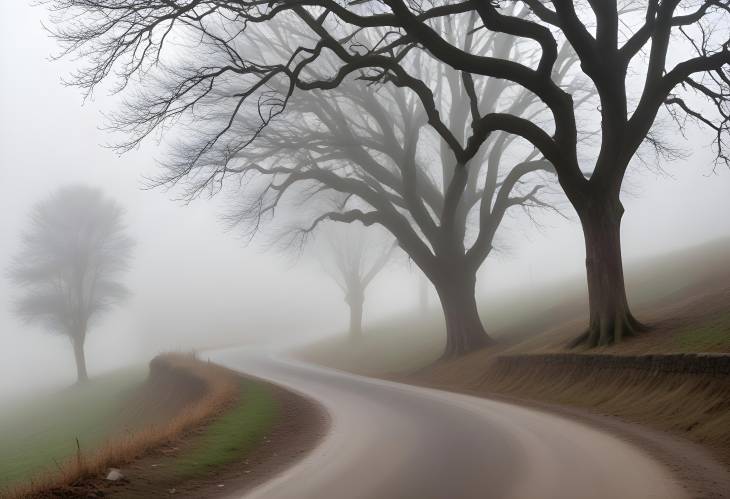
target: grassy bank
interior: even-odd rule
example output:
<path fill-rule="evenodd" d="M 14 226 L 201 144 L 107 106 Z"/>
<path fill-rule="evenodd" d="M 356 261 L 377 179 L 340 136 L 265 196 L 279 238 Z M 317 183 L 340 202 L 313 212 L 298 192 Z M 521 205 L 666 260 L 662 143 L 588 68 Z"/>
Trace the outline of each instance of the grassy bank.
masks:
<path fill-rule="evenodd" d="M 700 246 L 662 255 L 645 260 L 626 263 L 627 291 L 636 316 L 653 327 L 652 331 L 637 338 L 612 347 L 592 350 L 602 353 L 632 354 L 712 352 L 730 354 L 730 240 L 724 239 Z M 481 302 L 480 315 L 487 331 L 499 341 L 498 353 L 537 353 L 566 351 L 566 345 L 587 326 L 587 294 L 583 275 L 562 282 L 524 290 Z M 430 365 L 439 358 L 445 341 L 443 317 L 435 304 L 434 309 L 427 313 L 416 311 L 367 327 L 361 340 L 356 342 L 350 341 L 346 334 L 321 340 L 301 350 L 300 356 L 317 363 L 363 374 L 386 376 L 412 372 Z"/>
<path fill-rule="evenodd" d="M 356 341 L 351 341 L 347 335 L 325 338 L 302 349 L 299 354 L 302 358 L 315 363 L 359 374 L 372 375 L 394 375 L 419 369 L 437 359 L 444 347 L 443 328 L 440 317 L 431 315 L 424 317 L 403 317 L 367 328 L 366 333 Z"/>
<path fill-rule="evenodd" d="M 108 438 L 116 434 L 127 423 L 123 419 L 125 400 L 145 382 L 146 369 L 142 367 L 108 374 L 91 380 L 85 384 L 72 387 L 14 407 L 4 407 L 0 415 L 0 490 L 22 483 L 28 482 L 35 477 L 55 473 L 62 464 L 75 457 L 79 448 L 84 455 L 100 448 Z"/>
<path fill-rule="evenodd" d="M 154 447 L 173 440 L 184 432 L 223 410 L 236 398 L 239 378 L 225 369 L 183 355 L 166 355 L 152 360 L 148 377 L 137 372 L 133 375 L 102 378 L 57 394 L 36 404 L 35 409 L 44 408 L 43 420 L 17 420 L 17 435 L 32 434 L 34 445 L 23 450 L 25 439 L 21 437 L 7 454 L 14 463 L 14 480 L 6 484 L 2 492 L 7 497 L 78 496 L 72 487 L 89 477 L 102 476 L 109 467 L 132 461 Z M 43 421 L 48 421 L 53 430 L 46 432 L 37 432 Z M 63 445 L 54 445 L 55 439 L 63 439 Z M 17 459 L 18 454 L 26 456 L 27 460 Z M 54 453 L 55 448 L 61 448 L 57 457 Z M 46 464 L 50 458 L 53 468 Z"/>
<path fill-rule="evenodd" d="M 164 496 L 173 493 L 179 496 L 196 496 L 212 481 L 225 481 L 231 464 L 242 463 L 267 440 L 281 416 L 279 404 L 270 386 L 260 381 L 237 377 L 235 398 L 223 408 L 197 424 L 160 444 L 150 448 L 135 459 L 114 463 L 126 478 L 120 483 L 105 481 L 102 476 L 92 476 L 73 487 L 66 487 L 65 491 L 79 495 L 102 493 L 104 497 L 142 498 Z"/>
<path fill-rule="evenodd" d="M 105 480 L 102 475 L 92 475 L 58 492 L 73 496 L 103 495 L 108 498 L 142 499 L 172 495 L 182 498 L 217 497 L 230 494 L 233 490 L 241 494 L 293 463 L 314 447 L 326 428 L 326 421 L 318 407 L 302 397 L 271 384 L 256 379 L 236 376 L 236 397 L 221 410 L 163 443 L 149 449 L 137 458 L 116 464 L 125 478 L 117 483 Z"/>

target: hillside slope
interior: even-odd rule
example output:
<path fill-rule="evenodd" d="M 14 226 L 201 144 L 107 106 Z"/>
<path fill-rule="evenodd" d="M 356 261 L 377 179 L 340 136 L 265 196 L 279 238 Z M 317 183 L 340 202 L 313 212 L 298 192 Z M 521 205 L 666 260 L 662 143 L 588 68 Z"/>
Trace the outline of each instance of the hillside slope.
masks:
<path fill-rule="evenodd" d="M 730 287 L 730 238 L 626 264 L 627 291 L 636 316 L 654 327 L 652 332 L 612 349 L 623 353 L 682 352 L 730 352 L 730 301 L 727 294 Z M 587 297 L 583 275 L 482 303 L 480 313 L 487 332 L 499 340 L 498 349 L 508 349 L 513 353 L 562 351 L 570 340 L 581 333 L 587 322 Z M 327 338 L 306 347 L 299 353 L 305 358 L 321 364 L 364 374 L 387 375 L 415 371 L 437 360 L 444 345 L 444 322 L 439 310 L 433 310 L 426 314 L 415 312 L 396 317 L 367 328 L 361 341 L 354 344 L 344 335 Z"/>
<path fill-rule="evenodd" d="M 591 349 L 567 349 L 570 340 L 581 333 L 587 322 L 585 296 L 577 282 L 567 282 L 528 292 L 503 303 L 484 305 L 484 323 L 499 325 L 489 331 L 501 340 L 497 345 L 448 362 L 437 361 L 443 329 L 436 318 L 407 320 L 403 318 L 370 331 L 359 345 L 343 340 L 328 340 L 311 346 L 302 353 L 307 358 L 333 367 L 454 391 L 489 397 L 500 396 L 549 404 L 617 417 L 687 438 L 709 449 L 730 466 L 730 376 L 722 369 L 704 369 L 703 355 L 730 355 L 730 239 L 627 265 L 627 278 L 629 291 L 636 315 L 651 327 L 650 331 L 616 345 Z M 730 358 L 721 357 L 721 365 L 730 367 Z M 659 361 L 676 369 L 659 368 Z M 682 356 L 689 353 L 702 353 L 696 357 Z M 660 361 L 651 356 L 665 355 Z"/>

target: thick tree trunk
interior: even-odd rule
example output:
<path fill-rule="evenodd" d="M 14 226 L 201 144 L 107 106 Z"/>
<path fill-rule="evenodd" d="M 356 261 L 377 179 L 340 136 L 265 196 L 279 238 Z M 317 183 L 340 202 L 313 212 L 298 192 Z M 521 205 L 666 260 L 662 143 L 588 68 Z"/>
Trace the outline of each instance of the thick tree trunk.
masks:
<path fill-rule="evenodd" d="M 491 338 L 487 335 L 479 317 L 475 296 L 476 277 L 472 275 L 463 275 L 458 272 L 454 272 L 433 284 L 435 284 L 443 309 L 445 319 L 447 340 L 445 350 L 442 358 L 448 359 L 460 356 L 482 348 L 492 343 Z M 447 272 L 451 269 L 443 269 Z"/>
<path fill-rule="evenodd" d="M 359 341 L 362 337 L 362 326 L 364 303 L 364 292 L 357 290 L 351 290 L 347 295 L 346 300 L 350 309 L 350 317 L 349 336 L 352 341 Z"/>
<path fill-rule="evenodd" d="M 572 346 L 584 344 L 590 347 L 613 344 L 646 328 L 631 315 L 626 295 L 621 250 L 620 228 L 623 208 L 619 200 L 614 202 L 596 203 L 579 213 L 583 229 L 586 249 L 586 263 L 590 316 L 589 326 L 586 332 L 573 342 Z"/>
<path fill-rule="evenodd" d="M 76 364 L 77 370 L 77 382 L 80 383 L 85 382 L 88 378 L 84 349 L 84 341 L 73 339 L 72 342 L 74 350 Z"/>

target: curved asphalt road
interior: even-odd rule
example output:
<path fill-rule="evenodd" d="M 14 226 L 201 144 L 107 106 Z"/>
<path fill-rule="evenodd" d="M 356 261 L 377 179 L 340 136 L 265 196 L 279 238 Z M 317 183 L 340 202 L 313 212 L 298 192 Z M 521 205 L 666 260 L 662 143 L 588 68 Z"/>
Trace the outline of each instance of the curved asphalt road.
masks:
<path fill-rule="evenodd" d="M 242 496 L 248 499 L 511 499 L 667 499 L 684 498 L 685 494 L 666 469 L 636 448 L 607 434 L 561 417 L 501 402 L 363 377 L 246 349 L 233 349 L 210 353 L 211 360 L 238 371 L 268 380 L 310 397 L 324 406 L 331 418 L 331 430 L 317 448 L 301 461 L 270 481 Z"/>

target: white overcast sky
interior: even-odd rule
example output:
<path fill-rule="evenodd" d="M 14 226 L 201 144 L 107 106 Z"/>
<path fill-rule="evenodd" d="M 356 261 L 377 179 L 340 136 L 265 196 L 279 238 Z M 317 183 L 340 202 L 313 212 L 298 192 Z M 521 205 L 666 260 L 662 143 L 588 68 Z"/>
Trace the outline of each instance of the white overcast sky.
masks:
<path fill-rule="evenodd" d="M 59 80 L 70 68 L 69 62 L 49 62 L 55 46 L 40 26 L 43 10 L 23 0 L 0 1 L 0 266 L 3 270 L 17 249 L 18 239 L 30 206 L 63 183 L 80 182 L 101 188 L 126 206 L 129 230 L 138 242 L 135 263 L 128 282 L 136 295 L 128 305 L 103 321 L 87 342 L 91 373 L 143 357 L 162 349 L 191 347 L 196 335 L 239 338 L 284 334 L 299 336 L 344 330 L 347 311 L 337 288 L 323 277 L 315 264 L 299 264 L 282 255 L 264 251 L 260 245 L 245 246 L 235 233 L 223 231 L 217 217 L 221 210 L 205 199 L 186 207 L 170 200 L 172 193 L 140 190 L 142 174 L 155 172 L 155 143 L 121 157 L 100 146 L 110 140 L 99 128 L 102 109 L 108 109 L 109 100 L 102 95 L 83 106 L 79 89 L 62 87 Z M 669 175 L 660 177 L 639 167 L 632 171 L 624 201 L 626 212 L 623 228 L 624 256 L 633 259 L 730 235 L 730 173 L 722 168 L 714 175 L 708 136 L 694 135 L 693 154 L 688 160 L 663 166 Z M 497 292 L 507 286 L 518 287 L 582 272 L 583 251 L 581 231 L 572 212 L 570 221 L 547 216 L 540 231 L 520 218 L 510 219 L 501 239 L 509 249 L 487 263 L 480 282 L 481 293 Z M 73 358 L 64 340 L 20 324 L 10 314 L 13 293 L 3 274 L 0 278 L 0 394 L 19 391 L 18 379 L 66 381 L 73 378 Z M 368 296 L 367 311 L 369 320 L 416 306 L 416 283 L 404 266 L 378 281 Z M 403 289 L 393 300 L 395 286 Z"/>

